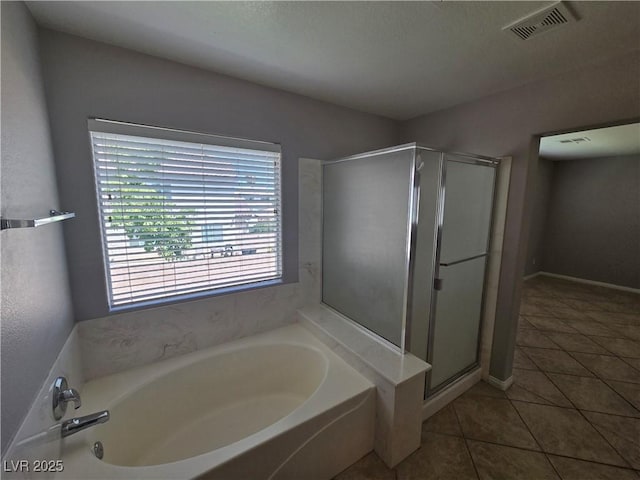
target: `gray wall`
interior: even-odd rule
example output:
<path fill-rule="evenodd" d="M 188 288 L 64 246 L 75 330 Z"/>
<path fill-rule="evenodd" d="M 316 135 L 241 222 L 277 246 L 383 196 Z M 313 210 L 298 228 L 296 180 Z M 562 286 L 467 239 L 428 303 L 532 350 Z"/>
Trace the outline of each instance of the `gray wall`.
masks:
<path fill-rule="evenodd" d="M 538 164 L 538 172 L 534 183 L 532 194 L 532 200 L 533 204 L 532 211 L 525 269 L 525 275 L 530 275 L 537 272 L 542 271 L 542 266 L 544 262 L 544 237 L 546 230 L 547 215 L 548 215 L 554 164 L 554 162 L 546 159 L 540 158 Z"/>
<path fill-rule="evenodd" d="M 0 233 L 1 249 L 1 345 L 2 381 L 1 450 L 5 452 L 9 442 L 16 432 L 47 375 L 73 325 L 73 314 L 68 281 L 61 223 L 34 229 L 5 230 Z M 1 2 L 2 103 L 1 214 L 5 218 L 32 218 L 46 215 L 50 208 L 67 208 L 59 202 L 54 173 L 54 163 L 39 60 L 36 27 L 24 3 Z"/>
<path fill-rule="evenodd" d="M 366 114 L 169 61 L 58 32 L 43 30 L 41 34 L 41 48 L 61 199 L 65 207 L 77 210 L 78 218 L 65 232 L 70 277 L 76 315 L 79 320 L 105 316 L 108 312 L 90 148 L 87 131 L 87 117 L 96 117 L 220 134 L 281 143 L 283 153 L 283 200 L 284 272 L 285 281 L 295 281 L 297 277 L 297 162 L 299 157 L 326 159 L 392 145 L 397 142 L 398 125 L 390 120 Z"/>
<path fill-rule="evenodd" d="M 544 250 L 543 271 L 640 289 L 640 155 L 603 158 L 554 162 L 554 169 L 549 207 L 543 245 Z"/>
<path fill-rule="evenodd" d="M 513 159 L 496 319 L 494 334 L 491 375 L 504 381 L 511 375 L 515 342 L 516 325 L 524 270 L 535 179 L 537 169 L 538 135 L 552 131 L 569 130 L 638 117 L 640 113 L 640 90 L 637 85 L 640 74 L 640 52 L 636 51 L 604 62 L 599 62 L 582 69 L 564 73 L 548 80 L 534 83 L 405 122 L 403 132 L 403 141 L 419 141 L 448 150 L 465 151 L 497 156 L 511 155 Z"/>

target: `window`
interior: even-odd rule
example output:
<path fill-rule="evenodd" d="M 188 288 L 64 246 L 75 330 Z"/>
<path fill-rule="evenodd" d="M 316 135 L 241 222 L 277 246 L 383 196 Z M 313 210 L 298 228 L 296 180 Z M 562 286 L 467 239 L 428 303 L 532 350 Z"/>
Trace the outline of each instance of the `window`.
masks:
<path fill-rule="evenodd" d="M 89 124 L 110 305 L 116 307 L 198 292 L 213 291 L 280 279 L 282 274 L 280 145 L 101 120 L 90 120 Z"/>

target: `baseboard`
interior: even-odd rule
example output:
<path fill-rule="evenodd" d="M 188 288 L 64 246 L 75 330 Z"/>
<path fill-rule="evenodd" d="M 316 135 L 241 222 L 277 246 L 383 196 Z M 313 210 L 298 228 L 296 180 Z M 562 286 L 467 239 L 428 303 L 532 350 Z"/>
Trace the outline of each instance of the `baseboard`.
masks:
<path fill-rule="evenodd" d="M 429 418 L 465 392 L 481 380 L 482 370 L 478 367 L 477 369 L 467 374 L 456 381 L 439 393 L 425 401 L 422 408 L 422 417 L 423 421 Z"/>
<path fill-rule="evenodd" d="M 523 279 L 524 281 L 535 278 L 536 277 L 544 273 L 539 271 L 532 274 L 524 276 Z"/>
<path fill-rule="evenodd" d="M 500 380 L 492 376 L 488 376 L 487 380 L 486 381 L 493 386 L 503 391 L 506 391 L 513 383 L 513 376 L 511 376 L 505 380 Z"/>
<path fill-rule="evenodd" d="M 612 289 L 640 294 L 640 289 L 612 284 L 608 283 L 590 280 L 574 277 L 558 274 L 546 272 L 538 272 L 537 275 L 541 275 L 549 277 L 561 279 L 569 281 L 608 288 Z"/>

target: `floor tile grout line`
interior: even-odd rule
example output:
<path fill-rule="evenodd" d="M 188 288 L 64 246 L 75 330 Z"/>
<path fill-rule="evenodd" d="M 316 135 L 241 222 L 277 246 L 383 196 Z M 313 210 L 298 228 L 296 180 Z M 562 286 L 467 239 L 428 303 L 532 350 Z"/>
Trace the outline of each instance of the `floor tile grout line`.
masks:
<path fill-rule="evenodd" d="M 565 351 L 570 351 L 560 345 L 547 335 L 545 332 L 564 334 L 571 335 L 579 335 L 585 337 L 593 343 L 601 348 L 606 352 L 610 352 L 614 356 L 620 356 L 615 352 L 603 345 L 594 340 L 593 338 L 602 338 L 618 340 L 624 340 L 636 342 L 633 339 L 626 337 L 621 333 L 622 337 L 613 337 L 597 335 L 592 335 L 583 333 L 578 331 L 577 334 L 561 332 L 555 332 L 551 330 L 541 330 L 540 333 L 558 346 Z M 579 353 L 594 353 L 592 352 L 576 352 Z M 640 347 L 640 341 L 635 343 L 639 343 Z M 544 347 L 537 347 L 540 348 L 546 348 Z M 634 358 L 633 356 L 628 358 Z"/>
<path fill-rule="evenodd" d="M 549 400 L 534 392 L 521 385 L 519 385 L 519 387 L 529 394 L 541 399 L 546 402 L 551 402 L 551 400 Z M 510 398 L 507 394 L 507 398 L 512 401 L 514 400 L 539 405 L 557 405 L 554 403 L 548 403 L 536 402 L 525 400 L 521 400 Z"/>
<path fill-rule="evenodd" d="M 625 402 L 635 410 L 637 411 L 639 416 L 624 415 L 617 413 L 603 412 L 586 408 L 581 408 L 576 405 L 562 390 L 559 384 L 551 377 L 546 373 L 555 373 L 553 372 L 543 372 L 545 376 L 563 395 L 577 410 L 583 410 L 589 412 L 607 414 L 619 416 L 627 418 L 640 418 L 640 410 L 633 405 L 629 402 L 602 379 L 598 377 L 580 377 L 583 378 L 587 378 L 594 379 L 602 383 L 618 397 Z M 564 375 L 562 374 L 556 374 L 557 375 Z"/>
<path fill-rule="evenodd" d="M 617 327 L 640 326 L 640 323 L 638 324 L 621 323 L 613 319 L 607 322 L 590 317 L 585 318 L 563 317 L 552 316 L 543 318 L 551 318 L 571 323 L 576 322 L 592 322 L 604 327 L 617 335 L 622 335 L 623 338 L 628 338 L 634 341 L 634 338 L 615 329 Z M 525 318 L 530 324 L 531 322 L 525 317 L 530 317 L 530 315 L 519 313 L 519 315 Z M 599 337 L 618 338 L 616 337 L 610 337 L 603 335 L 594 335 Z M 569 326 L 574 329 L 576 328 L 570 325 Z M 613 325 L 614 329 L 610 330 Z"/>
<path fill-rule="evenodd" d="M 591 339 L 595 338 L 602 339 L 609 339 L 622 340 L 633 341 L 640 344 L 640 341 L 634 337 L 630 336 L 614 331 L 615 335 L 597 335 L 590 333 L 583 333 L 576 329 L 578 332 L 578 334 L 585 336 Z M 555 333 L 566 333 L 564 332 L 555 332 L 551 330 L 539 330 L 541 334 L 548 331 Z M 611 328 L 610 325 L 603 324 L 603 327 L 607 328 Z M 613 351 L 612 354 L 616 355 Z M 606 349 L 603 345 L 602 347 Z"/>
<path fill-rule="evenodd" d="M 534 323 L 527 319 L 527 315 L 518 314 L 523 317 L 534 327 L 530 328 L 525 327 L 523 328 L 529 330 L 534 329 L 543 334 L 547 332 L 581 335 L 589 337 L 608 338 L 636 341 L 633 337 L 615 330 L 611 330 L 611 326 L 612 324 L 600 321 L 591 318 L 586 320 L 574 318 L 558 317 L 551 317 L 556 320 L 568 325 L 565 326 L 571 331 L 554 330 L 550 328 L 546 328 L 536 327 Z M 606 329 L 611 331 L 612 335 L 597 335 L 586 333 L 584 333 L 574 326 L 577 322 L 588 322 L 595 323 Z M 618 324 L 613 324 L 616 326 L 628 326 L 630 325 Z"/>
<path fill-rule="evenodd" d="M 547 316 L 541 318 L 553 319 L 557 322 L 566 323 L 567 320 L 572 320 L 581 321 L 576 318 L 566 318 Z M 536 327 L 536 324 L 527 318 L 532 315 L 524 315 L 520 314 L 532 325 L 536 328 L 541 331 L 548 331 L 553 332 L 559 330 L 553 330 L 546 328 Z M 566 325 L 564 326 L 570 330 L 568 331 L 560 331 L 560 333 L 581 333 L 570 325 Z"/>
<path fill-rule="evenodd" d="M 610 382 L 624 383 L 622 384 L 632 385 L 637 387 L 640 388 L 640 383 L 631 382 L 622 380 L 608 379 L 604 379 L 603 377 L 602 381 L 610 385 L 611 387 Z"/>
<path fill-rule="evenodd" d="M 460 396 L 454 399 L 451 403 L 451 405 L 457 424 L 462 435 L 464 438 L 464 430 L 457 411 L 455 407 L 455 402 Z"/>
<path fill-rule="evenodd" d="M 612 322 L 605 322 L 590 315 L 594 313 L 620 315 L 634 315 L 634 313 L 613 312 L 599 311 L 591 311 L 585 312 L 568 307 L 564 310 L 570 310 L 582 318 L 559 316 L 558 313 L 551 311 L 547 312 L 543 312 L 543 314 L 533 313 L 527 313 L 520 310 L 518 315 L 525 317 L 536 317 L 553 318 L 561 320 L 565 319 L 574 320 L 581 320 L 585 318 L 590 321 L 594 321 L 600 323 L 611 323 L 625 326 L 630 324 L 626 322 L 620 323 L 620 321 L 616 321 L 615 317 L 612 318 Z M 526 307 L 533 305 L 529 305 L 525 302 L 522 306 Z M 631 325 L 639 325 L 640 323 L 634 323 L 632 320 Z"/>
<path fill-rule="evenodd" d="M 551 403 L 534 402 L 534 401 L 512 398 L 507 396 L 503 397 L 497 397 L 480 393 L 474 393 L 470 395 L 479 396 L 485 398 L 503 399 L 523 403 L 527 403 L 535 405 L 550 406 L 570 410 L 581 410 L 586 412 L 602 414 L 615 416 L 632 419 L 640 419 L 640 410 L 630 403 L 632 407 L 639 412 L 639 416 L 625 415 L 618 413 L 606 412 L 584 408 L 580 408 L 576 406 L 545 373 L 555 373 L 553 372 L 540 372 L 557 388 L 559 392 L 572 406 L 566 406 L 560 405 L 527 389 L 521 385 L 518 386 L 529 393 L 546 401 Z M 610 386 L 603 381 L 611 390 L 624 400 L 627 401 L 623 397 Z M 593 377 L 578 377 L 581 378 L 585 378 L 594 379 L 602 381 L 603 380 Z M 638 384 L 629 383 L 633 386 Z M 432 433 L 441 433 L 435 431 Z M 448 435 L 455 436 L 453 434 Z"/>
<path fill-rule="evenodd" d="M 609 321 L 600 320 L 594 317 L 587 315 L 582 316 L 578 312 L 578 316 L 560 316 L 551 314 L 543 315 L 534 315 L 520 311 L 519 310 L 518 315 L 525 318 L 529 323 L 533 324 L 530 319 L 532 317 L 537 317 L 556 320 L 563 322 L 570 321 L 581 321 L 594 322 L 604 326 L 614 325 L 618 327 L 640 326 L 640 322 L 636 323 L 632 321 L 622 321 L 614 317 L 609 319 Z M 623 333 L 613 330 L 617 335 L 621 335 L 625 338 L 629 336 Z M 621 315 L 631 315 L 633 314 L 628 313 L 627 313 Z"/>
<path fill-rule="evenodd" d="M 612 357 L 617 359 L 629 366 L 634 370 L 640 371 L 637 367 L 623 360 L 631 357 L 621 357 L 617 355 L 604 355 L 595 353 L 577 352 L 562 350 L 570 356 L 584 368 L 593 375 L 591 376 L 579 375 L 566 372 L 543 370 L 550 373 L 554 373 L 577 376 L 577 377 L 594 378 L 598 378 L 605 381 L 605 378 L 592 370 L 592 369 L 585 365 L 577 358 L 572 354 L 584 354 L 588 355 Z M 517 346 L 522 353 L 541 371 L 543 371 L 527 354 L 521 346 Z M 532 348 L 540 350 L 548 350 L 557 351 L 557 349 L 547 349 L 536 347 L 523 347 L 526 348 Z M 631 382 L 627 381 L 626 383 L 640 384 L 640 382 Z M 523 367 L 515 367 L 522 369 L 533 370 Z M 611 380 L 616 381 L 616 379 L 608 379 Z"/>
<path fill-rule="evenodd" d="M 516 343 L 516 346 L 520 348 L 537 348 L 547 350 L 561 350 L 561 348 L 560 347 L 556 348 L 546 347 L 541 347 L 533 345 L 521 344 Z"/>
<path fill-rule="evenodd" d="M 581 366 L 588 372 L 592 374 L 591 376 L 580 375 L 564 372 L 554 371 L 548 370 L 544 370 L 533 360 L 529 356 L 521 347 L 520 351 L 537 367 L 539 371 L 562 374 L 570 375 L 578 377 L 587 378 L 595 378 L 593 377 L 600 378 L 596 374 L 589 369 L 572 356 L 568 351 L 561 350 L 569 355 Z M 549 349 L 555 351 L 555 349 Z M 524 347 L 527 348 L 532 348 L 530 347 Z"/>
<path fill-rule="evenodd" d="M 578 375 L 574 373 L 561 372 L 550 370 L 544 370 L 539 367 L 535 369 L 523 367 L 514 367 L 520 370 L 537 371 L 541 372 L 554 373 L 561 375 L 568 375 L 572 377 L 589 378 L 596 378 L 603 381 L 609 380 L 615 382 L 630 383 L 634 385 L 640 385 L 640 382 L 632 382 L 628 380 L 620 380 L 613 378 L 604 377 L 593 371 L 570 353 L 584 353 L 582 352 L 565 352 L 568 354 L 577 362 L 587 370 L 591 375 L 587 376 L 583 375 Z M 627 362 L 626 363 L 622 357 L 613 356 L 635 370 L 638 370 L 635 367 Z M 537 366 L 522 349 L 520 349 L 525 356 L 537 367 Z M 596 353 L 589 353 L 586 355 L 599 355 Z M 600 355 L 603 356 L 608 357 L 613 355 Z"/>
<path fill-rule="evenodd" d="M 610 442 L 590 420 L 586 417 L 582 411 L 578 409 L 578 412 L 591 426 L 605 441 L 618 455 L 630 468 L 634 468 L 631 464 L 623 454 Z"/>
<path fill-rule="evenodd" d="M 636 339 L 630 336 L 621 333 L 617 333 L 621 336 L 613 336 L 595 335 L 591 335 L 585 334 L 585 336 L 598 338 L 601 339 L 606 339 L 625 340 L 632 341 L 640 344 L 640 342 Z M 614 352 L 611 352 L 615 355 L 618 355 Z M 603 348 L 607 349 L 608 348 L 603 346 Z M 604 325 L 608 328 L 610 326 Z"/>
<path fill-rule="evenodd" d="M 628 466 L 623 466 L 600 462 L 592 460 L 587 460 L 582 458 L 574 457 L 569 456 L 561 454 L 549 452 L 544 452 L 546 456 L 554 456 L 574 460 L 600 465 L 608 467 L 618 468 L 634 472 L 638 471 L 638 470 Z"/>
<path fill-rule="evenodd" d="M 542 452 L 545 457 L 547 461 L 551 466 L 554 471 L 560 480 L 563 480 L 563 478 L 559 471 L 558 471 L 556 467 L 549 457 L 549 453 L 548 455 L 546 452 Z"/>
<path fill-rule="evenodd" d="M 604 380 L 605 378 L 594 371 L 586 365 L 585 365 L 577 358 L 573 354 L 582 352 L 565 352 L 567 353 L 585 368 L 598 378 Z M 630 367 L 634 370 L 640 372 L 640 369 L 639 369 L 624 360 L 627 357 L 620 357 L 616 355 L 607 355 L 589 354 L 585 354 L 587 355 L 606 356 L 610 356 L 615 358 L 621 361 Z M 629 383 L 640 384 L 640 382 L 626 382 Z M 608 379 L 611 380 L 616 381 L 616 379 Z"/>
<path fill-rule="evenodd" d="M 534 371 L 540 371 L 540 369 L 536 367 L 537 368 L 530 368 L 519 366 L 521 367 L 514 367 L 521 370 Z"/>
<path fill-rule="evenodd" d="M 544 350 L 552 350 L 554 351 L 561 350 L 568 353 L 570 352 L 579 353 L 596 354 L 608 356 L 617 356 L 613 354 L 611 355 L 601 354 L 603 353 L 590 352 L 571 350 L 567 350 L 559 346 L 558 348 L 543 347 L 526 345 L 517 344 L 518 347 L 533 348 Z M 556 333 L 562 333 L 564 334 L 566 332 L 553 332 Z M 569 333 L 567 334 L 571 335 L 575 334 Z M 634 357 L 630 357 L 628 358 L 632 358 Z"/>
<path fill-rule="evenodd" d="M 561 350 L 567 353 L 583 353 L 595 355 L 597 355 L 619 357 L 618 355 L 612 353 L 608 354 L 589 352 L 584 352 L 572 350 L 568 350 L 561 347 L 557 349 L 550 348 L 546 347 L 538 347 L 518 345 L 519 347 L 539 349 L 540 350 L 552 350 L 554 351 Z M 566 333 L 564 332 L 555 332 L 558 333 Z M 627 358 L 634 358 L 632 357 L 624 357 Z"/>
<path fill-rule="evenodd" d="M 617 394 L 637 411 L 640 413 L 640 408 L 634 404 L 630 401 L 615 388 L 610 382 L 616 382 L 616 381 L 617 380 L 611 380 L 601 379 L 602 382 L 606 384 L 609 388 L 616 392 Z M 640 388 L 640 384 L 638 384 L 630 382 L 624 382 L 618 381 L 617 382 L 622 383 L 626 383 L 625 384 L 638 386 L 638 388 Z"/>
<path fill-rule="evenodd" d="M 545 334 L 545 331 L 537 330 L 536 329 L 537 332 L 554 345 L 559 348 L 555 348 L 557 349 L 561 349 L 562 347 L 555 342 Z M 547 348 L 551 349 L 553 348 L 547 347 L 538 347 L 541 348 Z M 516 341 L 516 346 L 517 344 L 517 339 Z"/>
<path fill-rule="evenodd" d="M 572 400 L 567 397 L 558 387 L 552 380 L 549 376 L 548 373 L 556 373 L 554 372 L 549 372 L 542 370 L 540 370 L 546 379 L 559 390 L 566 399 L 572 406 L 573 409 L 577 409 L 577 408 Z M 575 375 L 576 377 L 585 378 L 593 378 L 591 377 L 586 377 Z M 568 407 L 562 407 L 558 406 L 558 407 L 563 408 L 570 408 Z"/>
<path fill-rule="evenodd" d="M 463 442 L 471 460 L 476 476 L 478 480 L 481 478 L 479 472 L 472 455 L 468 444 L 467 439 L 456 409 L 454 403 L 455 399 L 451 404 L 458 426 L 462 435 Z"/>
<path fill-rule="evenodd" d="M 598 345 L 599 345 L 607 351 L 611 352 L 614 356 L 617 356 L 621 358 L 637 358 L 635 357 L 625 357 L 615 352 L 603 345 L 602 345 L 596 341 L 592 340 L 592 341 Z M 607 338 L 617 340 L 625 340 L 634 342 L 639 344 L 640 347 L 640 342 L 636 342 L 635 340 L 628 338 L 608 337 L 594 336 L 592 337 L 601 338 Z"/>
<path fill-rule="evenodd" d="M 572 285 L 559 286 L 563 291 L 559 292 L 555 289 L 544 290 L 535 284 L 530 283 L 533 279 L 524 280 L 523 287 L 529 296 L 538 297 L 550 297 L 554 299 L 564 297 L 565 300 L 581 300 L 589 303 L 598 302 L 618 304 L 627 304 L 629 299 L 636 300 L 637 293 L 625 291 L 610 287 L 600 286 L 600 288 L 605 289 L 606 293 L 603 291 L 590 289 L 588 285 L 570 280 L 566 280 Z M 615 297 L 628 299 L 626 301 L 615 301 Z M 533 294 L 541 293 L 545 295 L 533 295 Z M 584 296 L 588 296 L 588 300 L 584 300 Z M 546 278 L 544 282 L 548 284 Z M 578 287 L 577 291 L 574 287 Z"/>
<path fill-rule="evenodd" d="M 640 371 L 640 369 L 627 361 L 627 359 L 632 358 L 630 357 L 617 357 L 626 364 L 628 365 L 635 370 Z M 635 382 L 631 382 L 629 383 L 633 383 Z"/>
<path fill-rule="evenodd" d="M 622 415 L 594 411 L 582 409 L 577 409 L 582 412 L 582 411 L 590 413 L 594 413 L 602 415 L 616 417 L 625 418 L 629 418 L 637 420 L 640 420 L 640 418 L 636 417 L 630 417 Z M 594 423 L 588 420 L 589 422 L 593 424 Z"/>
<path fill-rule="evenodd" d="M 588 334 L 577 331 L 581 334 L 588 337 L 604 338 L 625 340 L 638 341 L 634 338 L 626 334 L 620 332 L 616 330 L 611 331 L 615 334 L 614 336 L 604 335 L 600 335 Z M 589 320 L 596 323 L 604 327 L 604 328 L 611 329 L 612 324 L 609 323 L 593 319 Z M 629 325 L 618 324 L 614 324 L 612 325 L 618 326 L 627 326 Z M 582 320 L 576 319 L 568 319 L 573 320 L 579 322 Z"/>
<path fill-rule="evenodd" d="M 549 372 L 541 370 L 543 374 L 563 395 L 574 407 L 577 410 L 579 410 L 577 406 L 571 399 L 567 397 L 558 385 L 547 373 L 556 373 L 554 372 Z M 590 372 L 597 376 L 593 377 L 587 377 L 575 376 L 582 378 L 594 378 L 605 384 L 609 388 L 617 395 L 634 408 L 635 410 L 640 412 L 635 406 L 630 404 L 626 399 L 605 382 L 603 378 L 601 378 L 594 372 Z M 579 363 L 585 368 L 590 371 L 586 366 L 581 363 L 567 351 L 566 353 L 570 355 L 573 359 Z M 592 410 L 585 409 L 585 411 L 590 411 Z M 636 417 L 626 417 L 629 418 L 638 418 Z M 594 412 L 597 413 L 605 413 L 603 412 Z M 570 375 L 569 373 L 564 375 Z"/>
<path fill-rule="evenodd" d="M 529 390 L 525 387 L 519 383 L 519 387 L 523 389 L 529 393 L 546 401 L 552 403 L 542 404 L 543 405 L 548 405 L 562 407 L 562 406 L 549 399 Z M 556 388 L 562 397 L 568 402 L 573 405 L 573 404 L 560 389 L 556 386 Z M 541 404 L 536 402 L 529 402 L 526 400 L 517 400 L 515 401 L 520 401 L 528 403 Z M 541 373 L 548 379 L 548 376 L 542 372 Z M 515 399 L 511 399 L 507 394 L 507 398 L 513 401 Z M 552 381 L 552 385 L 556 385 Z M 568 407 L 563 407 L 566 408 Z"/>
<path fill-rule="evenodd" d="M 573 410 L 577 412 L 591 427 L 613 450 L 620 458 L 627 465 L 631 468 L 633 468 L 627 460 L 609 441 L 582 412 L 579 408 L 572 408 L 556 406 L 551 407 L 562 408 L 566 410 Z M 549 453 L 554 454 L 553 452 L 547 452 L 543 449 L 542 451 L 545 453 Z M 582 460 L 586 460 L 576 457 L 568 457 Z M 573 402 L 569 399 L 568 399 L 572 404 L 573 406 Z M 525 424 L 531 432 L 529 426 Z M 517 409 L 514 405 L 514 409 L 518 410 Z M 612 464 L 606 464 L 609 465 L 614 465 Z M 598 411 L 594 413 L 599 413 Z"/>
<path fill-rule="evenodd" d="M 461 435 L 457 435 L 450 433 L 433 430 L 427 430 L 425 433 L 433 434 L 442 435 L 448 436 L 456 438 L 465 438 Z"/>
<path fill-rule="evenodd" d="M 632 308 L 625 304 L 616 304 L 618 308 L 605 310 L 601 309 L 588 309 L 579 308 L 565 304 L 564 306 L 551 304 L 539 303 L 528 301 L 529 298 L 545 298 L 543 297 L 524 297 L 524 304 L 550 313 L 559 309 L 570 310 L 574 310 L 585 315 L 594 314 L 604 314 L 627 315 L 632 315 L 635 313 Z M 558 298 L 560 302 L 563 300 L 558 297 L 553 298 Z M 577 298 L 572 300 L 578 300 Z"/>
<path fill-rule="evenodd" d="M 635 410 L 639 413 L 639 417 L 632 417 L 635 418 L 639 418 L 640 416 L 640 408 L 639 408 L 631 402 L 624 396 L 617 391 L 610 383 L 603 379 L 599 380 L 604 383 L 609 388 L 625 402 Z M 625 382 L 623 383 L 628 383 L 631 385 L 639 385 L 629 382 Z M 606 413 L 604 412 L 593 412 L 596 413 Z M 624 415 L 620 415 L 618 416 L 622 416 Z M 589 411 L 591 410 L 586 410 Z"/>
<path fill-rule="evenodd" d="M 546 455 L 551 455 L 576 460 L 612 467 L 614 467 L 636 471 L 634 467 L 626 465 L 618 465 L 595 460 L 572 456 L 565 454 L 546 451 L 542 449 L 540 450 L 536 450 L 528 448 L 490 441 L 485 439 L 465 438 L 465 440 L 471 440 L 469 441 L 484 443 L 496 446 L 511 448 L 530 453 L 540 453 Z M 462 437 L 454 437 L 458 439 Z"/>
<path fill-rule="evenodd" d="M 471 453 L 468 443 L 467 439 L 463 437 L 462 439 L 470 459 L 476 475 L 477 479 L 481 479 L 479 472 L 472 454 Z"/>
<path fill-rule="evenodd" d="M 520 419 L 520 420 L 527 430 L 532 438 L 533 438 L 536 444 L 539 448 L 541 452 L 545 452 L 542 446 L 536 437 L 534 433 L 524 419 L 516 407 L 513 403 L 513 401 L 509 399 L 507 399 L 509 402 L 510 406 L 516 413 Z"/>

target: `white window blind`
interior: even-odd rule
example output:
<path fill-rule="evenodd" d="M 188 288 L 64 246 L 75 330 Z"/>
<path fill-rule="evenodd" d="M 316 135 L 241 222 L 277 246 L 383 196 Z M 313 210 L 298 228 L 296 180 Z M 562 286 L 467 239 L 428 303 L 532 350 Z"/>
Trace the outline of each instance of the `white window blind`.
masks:
<path fill-rule="evenodd" d="M 282 278 L 280 146 L 274 144 L 235 139 L 100 120 L 89 120 L 89 129 L 91 138 L 110 305 L 118 306 L 178 295 L 250 284 Z"/>

